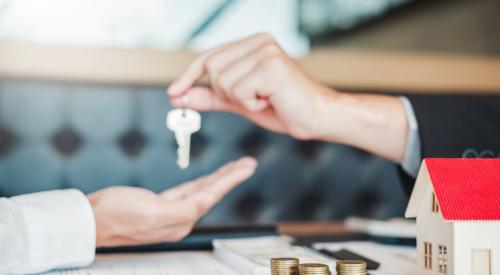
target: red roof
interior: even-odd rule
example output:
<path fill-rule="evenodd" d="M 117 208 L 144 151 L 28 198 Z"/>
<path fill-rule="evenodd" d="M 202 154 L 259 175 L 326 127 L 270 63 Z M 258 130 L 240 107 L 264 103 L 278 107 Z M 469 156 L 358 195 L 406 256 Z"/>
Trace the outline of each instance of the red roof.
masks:
<path fill-rule="evenodd" d="M 425 160 L 438 202 L 444 219 L 450 221 L 480 220 L 500 220 L 500 159 L 448 159 L 430 158 Z"/>

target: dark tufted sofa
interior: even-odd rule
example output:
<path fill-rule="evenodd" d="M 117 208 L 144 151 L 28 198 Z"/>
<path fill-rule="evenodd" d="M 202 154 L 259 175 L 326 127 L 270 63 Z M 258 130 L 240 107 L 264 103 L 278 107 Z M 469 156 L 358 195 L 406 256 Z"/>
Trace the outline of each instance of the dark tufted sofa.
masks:
<path fill-rule="evenodd" d="M 165 87 L 110 86 L 39 81 L 2 79 L 0 83 L 0 196 L 9 196 L 38 191 L 63 188 L 77 188 L 87 193 L 113 185 L 132 185 L 160 191 L 214 170 L 226 162 L 246 154 L 258 157 L 259 167 L 255 175 L 243 185 L 237 188 L 204 218 L 203 223 L 209 224 L 220 223 L 257 222 L 340 219 L 352 215 L 379 218 L 385 218 L 402 215 L 407 199 L 399 184 L 395 167 L 389 162 L 344 145 L 297 141 L 285 136 L 270 133 L 235 115 L 223 113 L 203 113 L 202 129 L 192 138 L 192 162 L 188 170 L 182 171 L 176 165 L 175 143 L 172 133 L 165 128 L 165 114 L 171 108 L 164 94 Z"/>

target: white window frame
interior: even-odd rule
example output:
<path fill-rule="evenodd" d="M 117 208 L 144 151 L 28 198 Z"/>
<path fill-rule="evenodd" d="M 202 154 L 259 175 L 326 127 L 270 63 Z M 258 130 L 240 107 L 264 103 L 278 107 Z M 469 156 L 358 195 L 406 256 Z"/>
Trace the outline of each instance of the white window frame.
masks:
<path fill-rule="evenodd" d="M 448 251 L 447 246 L 443 245 L 439 245 L 438 248 L 438 270 L 440 273 L 447 274 L 448 272 Z"/>
<path fill-rule="evenodd" d="M 434 191 L 432 194 L 432 212 L 435 213 L 439 213 L 439 205 L 436 197 Z"/>
<path fill-rule="evenodd" d="M 424 242 L 423 245 L 424 266 L 425 269 L 432 270 L 432 243 L 428 242 Z"/>

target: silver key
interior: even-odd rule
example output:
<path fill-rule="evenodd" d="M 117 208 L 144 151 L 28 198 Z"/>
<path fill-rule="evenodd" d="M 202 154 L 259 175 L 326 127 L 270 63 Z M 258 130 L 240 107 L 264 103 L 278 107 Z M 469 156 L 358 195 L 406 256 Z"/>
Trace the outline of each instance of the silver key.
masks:
<path fill-rule="evenodd" d="M 201 126 L 201 116 L 197 111 L 190 109 L 183 108 L 180 108 L 169 111 L 166 118 L 166 127 L 175 133 L 176 141 L 178 145 L 177 154 L 177 162 L 178 166 L 182 169 L 186 169 L 189 165 L 190 157 L 190 145 L 191 135 L 199 130 Z"/>

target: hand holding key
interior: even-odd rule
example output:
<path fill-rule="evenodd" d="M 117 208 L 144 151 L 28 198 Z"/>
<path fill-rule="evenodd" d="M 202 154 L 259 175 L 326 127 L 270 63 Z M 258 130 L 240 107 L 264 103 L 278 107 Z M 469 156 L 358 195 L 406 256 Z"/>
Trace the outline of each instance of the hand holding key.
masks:
<path fill-rule="evenodd" d="M 170 111 L 167 115 L 166 120 L 166 124 L 167 128 L 174 132 L 176 141 L 178 145 L 177 154 L 178 161 L 177 162 L 181 169 L 185 169 L 189 166 L 190 156 L 190 147 L 191 135 L 196 132 L 200 130 L 201 124 L 201 117 L 199 113 L 193 110 L 189 109 L 178 108 Z"/>
<path fill-rule="evenodd" d="M 335 94 L 331 90 L 309 79 L 294 62 L 290 59 L 273 38 L 265 34 L 259 34 L 248 38 L 228 43 L 208 51 L 195 59 L 183 74 L 170 86 L 168 93 L 174 106 L 185 106 L 182 101 L 182 97 L 188 95 L 190 99 L 188 107 L 203 111 L 228 111 L 238 113 L 264 127 L 276 132 L 285 133 L 300 139 L 309 139 L 320 133 L 322 125 L 322 118 L 316 110 L 322 103 L 327 95 Z M 211 83 L 209 87 L 196 86 L 196 81 L 207 75 Z"/>
<path fill-rule="evenodd" d="M 221 45 L 204 53 L 194 60 L 173 84 L 167 89 L 173 106 L 189 107 L 201 111 L 226 111 L 239 114 L 272 131 L 286 134 L 299 139 L 314 139 L 348 144 L 392 160 L 398 162 L 402 161 L 404 153 L 408 126 L 404 108 L 399 98 L 394 96 L 365 94 L 341 93 L 309 78 L 292 59 L 285 53 L 271 36 L 266 34 L 258 34 L 253 36 Z M 199 86 L 195 83 L 207 75 L 210 86 Z M 187 95 L 191 99 L 188 105 L 183 104 L 182 98 Z"/>

